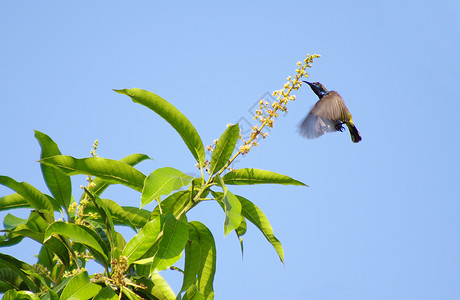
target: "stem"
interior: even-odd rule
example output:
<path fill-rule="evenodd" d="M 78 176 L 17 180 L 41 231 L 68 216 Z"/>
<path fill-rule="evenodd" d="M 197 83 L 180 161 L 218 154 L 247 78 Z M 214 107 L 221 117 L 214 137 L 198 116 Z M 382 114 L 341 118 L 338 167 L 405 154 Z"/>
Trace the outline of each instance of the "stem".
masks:
<path fill-rule="evenodd" d="M 59 284 L 65 269 L 65 265 L 63 263 L 57 278 L 55 282 L 55 285 L 58 285 Z"/>
<path fill-rule="evenodd" d="M 196 202 L 200 197 L 205 190 L 214 184 L 210 183 L 210 182 L 212 178 L 210 178 L 206 184 L 202 185 L 200 189 L 193 199 L 188 203 L 176 217 L 177 220 L 179 220 L 181 216 L 187 212 L 193 207 Z M 193 188 L 191 192 L 193 196 Z"/>
<path fill-rule="evenodd" d="M 244 143 L 244 145 L 248 145 L 254 140 L 258 137 L 261 132 L 261 131 L 268 123 L 268 121 L 272 119 L 279 107 L 277 107 L 277 108 L 273 110 L 256 131 L 254 131 L 249 140 Z M 303 75 L 299 74 L 295 74 L 295 79 L 291 81 L 291 85 L 287 92 L 282 94 L 284 97 L 289 96 L 290 92 L 294 89 L 294 86 L 298 83 L 300 79 Z M 219 175 L 226 169 L 230 166 L 230 165 L 242 152 L 240 149 L 224 166 L 224 167 L 217 172 L 217 175 Z"/>

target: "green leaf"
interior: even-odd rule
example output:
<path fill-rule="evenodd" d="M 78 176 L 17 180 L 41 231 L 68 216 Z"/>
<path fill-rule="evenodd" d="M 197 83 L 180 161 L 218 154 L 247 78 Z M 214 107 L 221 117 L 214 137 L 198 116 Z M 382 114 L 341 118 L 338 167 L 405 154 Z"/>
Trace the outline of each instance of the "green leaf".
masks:
<path fill-rule="evenodd" d="M 92 184 L 89 188 L 90 191 L 95 193 L 97 195 L 101 195 L 103 191 L 109 187 L 111 184 L 107 182 L 101 178 L 97 177 L 93 179 Z M 136 153 L 137 154 L 132 154 L 125 157 L 119 161 L 127 164 L 131 166 L 134 166 L 143 161 L 147 159 L 150 159 L 150 157 L 144 154 L 140 154 Z M 85 195 L 86 194 L 82 194 L 81 199 L 83 199 Z"/>
<path fill-rule="evenodd" d="M 159 243 L 158 251 L 154 255 L 152 264 L 150 270 L 150 274 L 153 274 L 154 272 L 163 270 L 169 267 L 179 260 L 182 252 L 188 240 L 188 230 L 187 223 L 182 220 L 178 220 L 171 214 L 166 216 L 165 222 L 163 228 L 163 235 Z"/>
<path fill-rule="evenodd" d="M 48 227 L 45 233 L 45 242 L 49 239 L 55 234 L 64 236 L 70 239 L 76 243 L 80 243 L 98 252 L 104 259 L 106 264 L 108 258 L 107 256 L 108 250 L 104 242 L 101 238 L 96 232 L 89 228 L 85 226 L 71 223 L 59 222 L 55 222 Z"/>
<path fill-rule="evenodd" d="M 37 257 L 38 259 L 37 264 L 41 265 L 49 270 L 52 270 L 54 266 L 57 262 L 58 261 L 54 259 L 55 257 L 54 253 L 42 245 L 42 247 L 40 247 L 40 249 L 39 253 Z"/>
<path fill-rule="evenodd" d="M 274 236 L 273 231 L 268 219 L 262 211 L 253 203 L 247 199 L 241 196 L 235 195 L 240 202 L 242 206 L 241 214 L 244 218 L 248 220 L 252 223 L 263 233 L 266 238 L 275 249 L 281 261 L 284 263 L 284 253 L 283 248 L 279 240 Z M 219 198 L 223 197 L 223 193 L 213 191 L 212 193 L 214 197 Z M 220 205 L 223 206 L 223 204 Z"/>
<path fill-rule="evenodd" d="M 241 212 L 241 205 L 237 198 L 229 191 L 227 191 L 227 196 L 222 199 L 225 207 L 225 212 L 226 218 L 224 224 L 224 234 L 226 235 L 235 229 L 239 227 L 242 221 Z"/>
<path fill-rule="evenodd" d="M 119 298 L 112 288 L 108 286 L 99 291 L 99 293 L 92 299 L 95 300 L 118 300 Z"/>
<path fill-rule="evenodd" d="M 221 186 L 223 190 L 223 194 L 222 199 L 217 199 L 223 203 L 225 215 L 224 228 L 224 234 L 225 236 L 233 230 L 239 227 L 241 223 L 242 219 L 241 212 L 241 204 L 235 196 L 229 191 L 227 189 L 222 179 L 219 175 L 215 176 L 217 183 Z"/>
<path fill-rule="evenodd" d="M 156 297 L 156 299 L 167 300 L 175 300 L 176 296 L 171 288 L 161 275 L 156 272 L 153 274 L 151 274 L 151 281 L 146 278 L 141 278 L 136 281 L 137 284 L 142 284 L 147 288 L 142 290 L 138 290 L 138 294 L 144 295 L 144 298 L 148 299 L 152 296 Z"/>
<path fill-rule="evenodd" d="M 152 213 L 152 218 L 158 217 L 162 214 L 166 214 L 171 213 L 176 216 L 178 215 L 188 203 L 191 198 L 191 192 L 188 190 L 184 191 L 178 191 L 172 194 L 165 199 L 161 201 L 161 204 L 156 206 L 156 207 Z M 160 212 L 160 208 L 161 206 L 161 214 Z"/>
<path fill-rule="evenodd" d="M 38 211 L 32 211 L 29 216 L 25 224 L 20 224 L 15 227 L 14 231 L 12 231 L 12 236 L 20 236 L 29 237 L 35 240 L 40 243 L 43 243 L 44 233 L 49 224 L 42 216 Z"/>
<path fill-rule="evenodd" d="M 146 178 L 141 198 L 141 207 L 148 204 L 159 197 L 163 195 L 167 195 L 174 191 L 179 189 L 184 186 L 188 185 L 194 178 L 185 174 L 178 170 L 170 167 L 165 167 L 156 170 L 153 172 Z"/>
<path fill-rule="evenodd" d="M 241 203 L 242 207 L 242 215 L 259 229 L 274 248 L 276 251 L 281 261 L 284 263 L 284 251 L 282 246 L 279 240 L 274 236 L 273 231 L 268 219 L 262 211 L 253 203 L 247 199 L 240 196 L 236 196 Z"/>
<path fill-rule="evenodd" d="M 74 278 L 72 277 L 61 278 L 60 284 L 59 282 L 53 289 L 54 292 L 60 294 L 67 285 L 70 280 Z M 56 265 L 54 270 L 53 271 L 52 276 L 53 274 L 55 279 L 60 273 L 65 271 L 62 269 L 65 269 L 62 265 L 58 264 L 59 265 Z M 59 297 L 58 298 L 59 300 Z"/>
<path fill-rule="evenodd" d="M 160 218 L 155 218 L 155 219 L 147 223 L 127 244 L 124 248 L 122 254 L 123 256 L 127 257 L 128 265 L 132 264 L 135 261 L 142 257 L 156 242 L 161 230 L 161 223 Z"/>
<path fill-rule="evenodd" d="M 129 221 L 131 223 L 136 227 L 139 228 L 144 226 L 149 220 L 149 218 L 151 213 L 149 211 L 135 207 L 125 206 L 120 207 L 122 208 L 124 212 L 126 217 Z M 124 217 L 116 213 L 111 214 L 122 221 Z M 104 202 L 108 199 L 103 199 Z"/>
<path fill-rule="evenodd" d="M 140 209 L 136 207 L 124 206 L 120 206 L 115 202 L 109 199 L 101 199 L 104 204 L 106 208 L 110 213 L 112 217 L 114 224 L 117 225 L 130 226 L 135 232 L 139 228 L 145 225 L 149 220 L 151 215 L 150 211 L 144 209 Z M 90 202 L 86 207 L 85 212 L 99 212 L 94 204 L 95 203 Z"/>
<path fill-rule="evenodd" d="M 58 169 L 68 175 L 77 175 L 81 174 L 90 175 L 102 178 L 105 182 L 116 184 L 122 184 L 138 191 L 142 191 L 145 175 L 133 167 L 125 163 L 115 160 L 97 157 L 93 157 L 78 159 L 70 156 L 60 155 L 41 159 L 40 162 Z"/>
<path fill-rule="evenodd" d="M 179 293 L 187 290 L 191 286 L 197 284 L 197 277 L 201 269 L 201 250 L 198 237 L 196 231 L 193 226 L 189 225 L 189 241 L 185 247 L 185 254 L 184 275 L 182 287 Z"/>
<path fill-rule="evenodd" d="M 189 256 L 189 260 L 187 260 L 187 252 L 186 254 L 184 285 L 187 286 L 186 282 L 191 283 L 195 274 L 197 275 L 199 291 L 204 295 L 206 299 L 213 299 L 214 295 L 213 286 L 213 282 L 216 269 L 216 251 L 215 242 L 211 232 L 205 225 L 197 221 L 192 221 L 188 223 L 190 241 L 188 246 Z M 196 259 L 198 259 L 199 266 L 196 266 Z M 191 275 L 187 273 L 191 271 Z M 189 283 L 187 288 L 190 286 Z"/>
<path fill-rule="evenodd" d="M 242 255 L 243 257 L 244 249 L 244 248 L 242 236 L 246 233 L 247 227 L 246 221 L 244 217 L 242 217 L 241 223 L 238 228 L 235 229 L 235 232 L 237 236 L 240 243 L 240 246 Z"/>
<path fill-rule="evenodd" d="M 182 299 L 183 300 L 205 300 L 205 298 L 203 294 L 199 292 L 196 286 L 195 285 L 191 285 L 187 290 Z"/>
<path fill-rule="evenodd" d="M 123 294 L 124 295 L 130 300 L 143 300 L 135 293 L 128 288 L 124 287 L 122 287 L 121 290 Z"/>
<path fill-rule="evenodd" d="M 5 235 L 0 236 L 0 247 L 9 247 L 15 245 L 19 243 L 23 240 L 24 237 L 22 236 L 18 236 L 11 238 L 9 234 Z"/>
<path fill-rule="evenodd" d="M 29 291 L 25 291 L 21 290 L 21 291 L 12 290 L 8 290 L 4 295 L 2 298 L 2 300 L 39 300 L 40 298 L 35 294 Z"/>
<path fill-rule="evenodd" d="M 127 212 L 120 206 L 115 202 L 109 199 L 102 199 L 98 198 L 103 202 L 104 208 L 110 214 L 112 223 L 118 225 L 122 225 L 131 227 L 135 231 L 137 231 L 136 226 L 133 224 L 128 216 L 128 212 Z M 85 209 L 85 212 L 99 212 L 99 210 L 94 202 L 89 202 Z M 143 224 L 149 219 L 150 212 L 146 211 L 145 215 L 147 219 Z M 93 196 L 97 196 L 93 191 Z"/>
<path fill-rule="evenodd" d="M 16 193 L 1 197 L 0 198 L 0 211 L 13 209 L 18 208 L 27 208 L 31 207 L 31 206 L 28 201 L 23 198 L 22 196 L 17 193 Z"/>
<path fill-rule="evenodd" d="M 103 248 L 107 249 L 109 249 L 105 252 L 109 259 L 108 260 L 97 251 L 90 247 L 88 247 L 89 249 L 90 254 L 94 257 L 96 261 L 101 263 L 104 267 L 108 267 L 110 265 L 107 263 L 113 259 L 112 254 L 118 254 L 118 253 L 117 248 L 112 248 L 113 245 L 110 242 L 108 237 L 107 232 L 101 224 L 94 220 L 86 220 L 90 226 L 91 231 L 89 232 L 95 233 L 97 234 L 99 238 L 103 241 Z"/>
<path fill-rule="evenodd" d="M 96 284 L 90 282 L 87 272 L 82 272 L 71 279 L 65 287 L 60 297 L 61 300 L 84 300 L 93 298 L 103 288 Z"/>
<path fill-rule="evenodd" d="M 41 164 L 42 173 L 45 180 L 46 184 L 54 197 L 57 201 L 61 207 L 63 207 L 66 211 L 70 204 L 71 200 L 71 182 L 70 177 L 60 172 L 56 169 L 46 165 Z M 41 147 L 41 159 L 57 155 L 62 155 L 56 143 L 47 135 L 39 131 L 35 131 L 35 136 L 39 143 Z"/>
<path fill-rule="evenodd" d="M 27 183 L 23 182 L 18 182 L 10 177 L 4 176 L 0 176 L 0 184 L 4 185 L 4 186 L 8 187 L 16 192 L 21 196 L 28 202 L 30 206 L 43 211 L 43 210 L 51 213 L 53 212 L 53 208 L 52 204 L 44 194 L 34 187 Z"/>
<path fill-rule="evenodd" d="M 34 268 L 26 263 L 19 260 L 11 256 L 0 253 L 0 269 L 6 268 L 14 272 L 18 276 L 19 276 L 29 290 L 34 292 L 38 292 L 40 287 L 39 287 L 38 283 L 33 280 L 26 272 L 30 271 L 33 272 Z"/>
<path fill-rule="evenodd" d="M 43 245 L 49 251 L 53 253 L 53 257 L 55 253 L 62 263 L 67 267 L 70 266 L 70 258 L 69 251 L 71 247 L 68 240 L 66 240 L 62 237 L 61 236 L 57 237 L 51 237 L 44 242 Z"/>
<path fill-rule="evenodd" d="M 168 122 L 180 135 L 196 160 L 202 166 L 204 165 L 205 157 L 204 147 L 201 139 L 198 133 L 191 123 L 178 109 L 161 97 L 151 92 L 135 88 L 131 89 L 113 90 L 119 93 L 129 96 L 136 103 L 138 103 L 147 107 L 155 112 Z"/>
<path fill-rule="evenodd" d="M 23 281 L 19 275 L 15 272 L 12 270 L 8 268 L 0 268 L 0 282 L 5 282 L 9 284 L 11 286 L 18 290 L 20 290 L 21 283 L 23 282 Z"/>
<path fill-rule="evenodd" d="M 91 199 L 93 203 L 97 209 L 100 217 L 104 224 L 107 235 L 108 240 L 110 245 L 110 249 L 114 250 L 117 246 L 116 242 L 117 242 L 115 235 L 115 231 L 113 222 L 112 217 L 110 211 L 106 206 L 104 202 L 99 198 L 99 196 L 91 192 L 85 188 L 85 192 Z"/>
<path fill-rule="evenodd" d="M 15 216 L 9 213 L 5 216 L 3 223 L 5 229 L 13 229 L 20 225 L 25 224 L 26 224 L 27 220 L 28 219 L 23 219 Z"/>
<path fill-rule="evenodd" d="M 234 150 L 239 137 L 239 125 L 235 124 L 227 128 L 224 132 L 219 139 L 215 148 L 212 154 L 210 166 L 211 170 L 211 175 L 213 175 L 219 171 L 226 164 L 230 158 Z"/>
<path fill-rule="evenodd" d="M 224 180 L 226 184 L 237 185 L 267 184 L 276 184 L 293 185 L 297 185 L 306 186 L 305 184 L 290 177 L 273 172 L 264 170 L 249 168 L 235 170 L 234 172 L 230 172 L 223 176 L 223 180 Z"/>

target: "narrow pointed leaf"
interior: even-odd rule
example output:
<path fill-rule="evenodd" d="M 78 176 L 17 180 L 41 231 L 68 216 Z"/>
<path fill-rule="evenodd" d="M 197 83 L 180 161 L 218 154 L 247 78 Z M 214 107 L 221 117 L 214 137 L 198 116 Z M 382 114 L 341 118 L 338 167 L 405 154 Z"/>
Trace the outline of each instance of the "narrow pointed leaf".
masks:
<path fill-rule="evenodd" d="M 70 245 L 68 240 L 64 240 L 64 238 L 62 237 L 51 237 L 45 241 L 43 244 L 44 247 L 54 254 L 56 254 L 59 258 L 62 263 L 66 266 L 70 266 L 70 260 L 69 249 Z"/>
<path fill-rule="evenodd" d="M 32 238 L 42 244 L 44 237 L 44 233 L 49 224 L 42 216 L 38 211 L 32 211 L 29 216 L 25 224 L 21 224 L 15 227 L 14 231 L 12 231 L 12 236 L 16 236 L 18 235 Z"/>
<path fill-rule="evenodd" d="M 187 290 L 182 299 L 183 300 L 205 300 L 205 296 L 201 293 L 200 293 L 195 285 L 191 285 Z"/>
<path fill-rule="evenodd" d="M 96 284 L 90 282 L 87 272 L 82 272 L 71 279 L 65 287 L 60 297 L 61 300 L 84 300 L 93 298 L 103 288 Z"/>
<path fill-rule="evenodd" d="M 155 112 L 168 122 L 179 134 L 182 138 L 192 154 L 200 165 L 203 166 L 205 159 L 205 155 L 203 143 L 198 133 L 191 123 L 178 109 L 161 97 L 151 92 L 140 89 L 135 88 L 131 89 L 114 90 L 118 93 L 128 95 L 136 103 L 146 106 Z"/>
<path fill-rule="evenodd" d="M 267 218 L 263 212 L 253 203 L 247 199 L 240 196 L 236 196 L 241 203 L 242 207 L 242 215 L 248 220 L 252 223 L 263 233 L 266 238 L 275 249 L 281 261 L 284 263 L 284 251 L 282 246 L 279 240 L 275 236 L 272 228 Z"/>
<path fill-rule="evenodd" d="M 91 199 L 97 210 L 102 221 L 103 221 L 108 240 L 109 240 L 110 248 L 113 249 L 117 247 L 116 242 L 115 231 L 111 213 L 110 212 L 110 211 L 106 206 L 104 202 L 99 198 L 99 196 L 91 192 L 85 188 L 85 192 Z"/>
<path fill-rule="evenodd" d="M 1 235 L 0 238 L 0 247 L 9 247 L 15 245 L 19 243 L 23 240 L 24 236 L 18 236 L 11 238 L 12 237 L 8 234 L 4 235 Z"/>
<path fill-rule="evenodd" d="M 175 300 L 176 296 L 172 289 L 168 284 L 164 278 L 157 272 L 151 274 L 150 281 L 146 278 L 140 278 L 137 282 L 138 284 L 142 284 L 147 288 L 138 292 L 141 294 L 146 292 L 145 298 L 152 296 L 152 295 L 158 299 L 165 300 Z"/>
<path fill-rule="evenodd" d="M 238 169 L 233 172 L 230 172 L 223 176 L 223 180 L 224 180 L 226 184 L 235 185 L 241 185 L 264 184 L 275 184 L 294 185 L 298 185 L 305 186 L 307 185 L 288 176 L 269 171 L 257 169 L 249 168 L 243 169 Z"/>
<path fill-rule="evenodd" d="M 127 299 L 132 300 L 143 300 L 145 299 L 141 298 L 135 293 L 128 288 L 126 288 L 122 287 L 121 290 L 123 295 L 125 295 Z"/>
<path fill-rule="evenodd" d="M 192 285 L 197 284 L 198 276 L 201 270 L 201 252 L 200 241 L 198 235 L 195 228 L 189 222 L 188 226 L 189 230 L 189 241 L 185 247 L 185 254 L 184 275 L 182 287 L 179 293 L 185 291 Z"/>
<path fill-rule="evenodd" d="M 143 225 L 137 227 L 141 227 L 147 222 L 151 212 L 145 210 L 141 210 L 137 208 L 132 208 L 138 211 L 134 214 L 130 214 L 127 208 L 122 207 L 115 202 L 109 199 L 101 199 L 106 210 L 110 213 L 112 222 L 117 225 L 122 225 L 131 227 L 135 231 L 137 231 L 135 223 L 132 220 L 131 216 L 134 218 L 139 218 L 144 217 L 144 221 L 140 223 Z M 92 212 L 99 212 L 96 206 L 94 203 L 90 202 L 86 207 L 85 211 Z M 96 196 L 95 192 L 92 194 Z"/>
<path fill-rule="evenodd" d="M 92 299 L 95 300 L 119 300 L 119 296 L 116 294 L 112 288 L 108 286 L 99 291 L 99 293 Z"/>
<path fill-rule="evenodd" d="M 73 277 L 68 277 L 66 278 L 61 280 L 61 281 L 57 286 L 53 287 L 53 291 L 56 293 L 61 293 L 66 286 Z M 63 268 L 62 265 L 58 265 L 54 268 L 56 268 L 53 273 L 56 277 L 62 270 L 61 269 Z M 53 300 L 55 299 L 53 298 L 52 298 Z M 59 297 L 58 298 L 59 300 Z"/>
<path fill-rule="evenodd" d="M 104 190 L 108 188 L 111 184 L 99 177 L 97 177 L 93 179 L 91 187 L 89 187 L 89 190 L 97 195 L 101 195 Z M 150 159 L 150 157 L 144 154 L 143 154 L 135 153 L 137 154 L 132 154 L 125 157 L 119 160 L 119 161 L 127 164 L 134 167 L 136 165 L 141 162 L 145 160 Z M 82 199 L 84 198 L 84 194 L 82 194 Z"/>
<path fill-rule="evenodd" d="M 215 242 L 211 232 L 205 225 L 197 221 L 192 221 L 188 223 L 190 235 L 190 240 L 194 247 L 193 251 L 197 253 L 195 255 L 200 257 L 200 265 L 198 269 L 198 275 L 197 273 L 199 291 L 205 296 L 205 299 L 213 299 L 214 293 L 213 284 L 216 268 L 216 251 Z"/>
<path fill-rule="evenodd" d="M 61 207 L 63 207 L 67 210 L 71 200 L 71 181 L 69 176 L 60 172 L 56 169 L 47 165 L 41 164 L 42 173 L 46 184 L 54 197 Z M 41 147 L 41 159 L 57 155 L 62 155 L 56 143 L 47 135 L 39 131 L 35 131 L 35 136 L 39 143 Z"/>
<path fill-rule="evenodd" d="M 101 224 L 93 220 L 86 220 L 90 226 L 90 234 L 96 234 L 96 240 L 102 240 L 103 244 L 101 244 L 102 248 L 107 250 L 105 253 L 109 259 L 116 258 L 111 255 L 117 250 L 116 245 L 110 242 L 107 231 L 105 229 Z M 109 260 L 106 260 L 106 256 L 101 254 L 97 251 L 91 247 L 88 247 L 90 254 L 94 256 L 96 261 L 107 267 Z"/>
<path fill-rule="evenodd" d="M 147 223 L 127 244 L 124 248 L 122 254 L 123 256 L 127 257 L 128 265 L 132 264 L 135 261 L 142 257 L 154 244 L 156 242 L 161 230 L 161 223 L 160 218 L 155 218 L 155 219 Z"/>
<path fill-rule="evenodd" d="M 10 177 L 4 176 L 0 176 L 0 184 L 1 184 L 13 190 L 21 196 L 29 203 L 29 205 L 39 210 L 44 211 L 51 213 L 53 212 L 53 208 L 52 204 L 44 194 L 34 187 L 27 183 L 23 182 L 18 182 Z"/>
<path fill-rule="evenodd" d="M 8 290 L 4 295 L 1 300 L 39 300 L 40 298 L 35 294 L 29 291 L 19 290 L 21 291 L 12 290 Z"/>
<path fill-rule="evenodd" d="M 95 176 L 100 178 L 109 183 L 120 184 L 130 187 L 138 191 L 142 191 L 143 184 L 145 179 L 145 175 L 133 167 L 125 163 L 115 160 L 97 157 L 94 157 L 79 159 L 69 156 L 61 155 L 41 159 L 40 162 L 58 169 L 68 175 L 77 175 L 82 174 Z"/>
<path fill-rule="evenodd" d="M 142 209 L 135 207 L 126 206 L 122 206 L 122 208 L 126 216 L 126 217 L 129 221 L 131 223 L 136 227 L 138 228 L 142 227 L 149 221 L 150 213 L 148 210 Z M 117 216 L 119 215 L 115 214 L 113 215 Z M 120 219 L 122 220 L 122 218 L 120 215 Z"/>
<path fill-rule="evenodd" d="M 56 262 L 54 259 L 55 256 L 54 253 L 47 248 L 43 245 L 40 249 L 39 253 L 37 256 L 38 259 L 37 264 L 41 265 L 45 267 L 49 270 L 52 270 Z"/>
<path fill-rule="evenodd" d="M 27 223 L 27 219 L 20 218 L 8 213 L 5 217 L 3 223 L 5 229 L 13 229 L 20 225 L 25 224 Z"/>
<path fill-rule="evenodd" d="M 282 246 L 279 240 L 274 236 L 273 231 L 268 219 L 262 211 L 253 203 L 247 199 L 241 196 L 235 195 L 236 198 L 241 202 L 242 208 L 241 213 L 243 217 L 248 220 L 252 223 L 263 233 L 266 238 L 275 249 L 280 259 L 284 264 L 284 251 Z M 214 196 L 218 199 L 223 197 L 223 193 L 219 192 L 212 192 Z M 240 230 L 241 228 L 237 229 Z M 223 204 L 220 205 L 223 206 Z"/>
<path fill-rule="evenodd" d="M 31 206 L 28 201 L 24 200 L 26 199 L 17 193 L 12 194 L 1 197 L 0 198 L 0 211 L 13 209 L 18 208 L 24 208 L 31 207 Z"/>
<path fill-rule="evenodd" d="M 178 215 L 189 202 L 191 198 L 191 193 L 188 189 L 184 191 L 178 191 L 172 194 L 163 200 L 161 201 L 161 205 L 157 206 L 152 213 L 152 218 L 158 217 L 159 215 L 164 214 L 172 213 L 174 215 Z M 161 206 L 161 212 L 160 214 L 160 210 L 159 206 Z"/>
<path fill-rule="evenodd" d="M 224 229 L 224 234 L 226 235 L 232 231 L 240 226 L 242 220 L 241 211 L 241 204 L 238 200 L 226 187 L 221 177 L 216 174 L 216 180 L 218 184 L 222 187 L 223 191 L 223 195 L 221 199 L 217 200 L 222 201 L 225 214 Z"/>
<path fill-rule="evenodd" d="M 237 236 L 240 243 L 240 246 L 242 257 L 244 253 L 244 248 L 242 236 L 246 233 L 247 227 L 246 221 L 244 217 L 242 217 L 242 220 L 238 228 L 235 229 L 235 232 Z"/>
<path fill-rule="evenodd" d="M 169 167 L 165 167 L 156 170 L 153 172 L 146 178 L 141 198 L 141 206 L 145 206 L 160 196 L 167 195 L 174 191 L 179 189 L 184 186 L 188 185 L 194 178 L 185 174 L 179 170 Z"/>
<path fill-rule="evenodd" d="M 226 164 L 230 158 L 234 150 L 239 137 L 239 125 L 235 124 L 227 128 L 224 132 L 219 139 L 215 148 L 212 154 L 210 167 L 211 169 L 211 175 L 213 175 L 219 171 Z"/>
<path fill-rule="evenodd" d="M 15 258 L 11 256 L 0 253 L 0 269 L 5 268 L 12 270 L 15 274 L 21 278 L 28 288 L 30 290 L 35 292 L 39 292 L 39 287 L 36 282 L 33 281 L 33 278 L 26 273 L 29 271 L 34 271 L 34 268 L 28 264 Z"/>
<path fill-rule="evenodd" d="M 179 260 L 182 252 L 188 240 L 188 230 L 187 223 L 182 220 L 178 220 L 170 213 L 166 218 L 163 228 L 163 236 L 160 240 L 158 250 L 155 254 L 151 267 L 151 274 L 155 273 L 154 272 L 163 270 L 169 267 Z"/>
<path fill-rule="evenodd" d="M 104 242 L 101 238 L 96 232 L 89 228 L 85 226 L 71 223 L 59 222 L 55 222 L 48 227 L 45 233 L 45 242 L 50 239 L 52 235 L 61 235 L 66 237 L 70 239 L 76 243 L 80 243 L 95 250 L 99 254 L 107 261 L 108 257 L 107 256 L 108 250 Z"/>
<path fill-rule="evenodd" d="M 20 289 L 20 286 L 23 281 L 19 275 L 11 269 L 3 267 L 1 268 L 0 269 L 0 282 L 5 282 L 12 286 L 13 287 L 18 290 Z"/>
<path fill-rule="evenodd" d="M 226 235 L 235 229 L 239 227 L 242 221 L 241 212 L 241 204 L 235 196 L 229 190 L 227 196 L 223 198 L 223 202 L 225 206 L 225 211 L 226 217 L 224 225 L 224 234 Z"/>
<path fill-rule="evenodd" d="M 106 207 L 110 212 L 113 219 L 114 225 L 120 225 L 129 226 L 135 231 L 137 231 L 137 228 L 143 227 L 149 220 L 151 215 L 150 211 L 136 207 L 126 206 L 120 206 L 115 202 L 109 199 L 102 199 Z M 93 203 L 89 203 L 86 208 L 88 212 L 98 212 L 95 206 Z"/>

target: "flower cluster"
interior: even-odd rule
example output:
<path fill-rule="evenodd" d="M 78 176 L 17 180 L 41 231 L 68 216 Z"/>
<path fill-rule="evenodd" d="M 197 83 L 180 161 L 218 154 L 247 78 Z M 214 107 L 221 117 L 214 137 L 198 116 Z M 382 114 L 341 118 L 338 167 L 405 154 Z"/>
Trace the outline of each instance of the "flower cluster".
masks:
<path fill-rule="evenodd" d="M 283 112 L 287 112 L 287 105 L 289 101 L 295 101 L 295 95 L 291 95 L 292 90 L 298 90 L 302 84 L 302 77 L 308 77 L 307 68 L 310 68 L 315 58 L 319 58 L 320 55 L 315 54 L 313 55 L 307 55 L 307 58 L 302 62 L 298 61 L 297 65 L 296 74 L 293 79 L 290 75 L 282 89 L 274 91 L 272 95 L 278 99 L 271 103 L 265 100 L 260 100 L 258 108 L 255 113 L 254 119 L 262 123 L 258 126 L 253 126 L 249 141 L 244 141 L 244 144 L 240 148 L 240 153 L 244 154 L 248 153 L 251 147 L 257 145 L 256 140 L 260 134 L 264 139 L 268 134 L 261 131 L 265 127 L 273 128 L 274 124 L 274 119 L 279 116 L 279 111 Z"/>
<path fill-rule="evenodd" d="M 76 257 L 82 258 L 83 259 L 88 262 L 89 261 L 95 257 L 88 252 L 76 252 Z"/>
<path fill-rule="evenodd" d="M 98 140 L 95 140 L 94 145 L 93 143 L 93 148 L 90 152 L 93 157 L 98 157 L 98 154 L 97 156 L 96 151 L 98 147 Z"/>
<path fill-rule="evenodd" d="M 78 269 L 74 269 L 70 271 L 64 271 L 63 277 L 65 278 L 74 276 L 83 272 L 86 272 L 87 271 L 86 268 L 76 268 Z"/>
<path fill-rule="evenodd" d="M 74 202 L 69 205 L 68 210 L 70 212 L 76 212 L 75 224 L 84 225 L 86 224 L 85 217 L 96 218 L 98 217 L 97 214 L 89 212 L 90 213 L 85 214 L 85 209 L 88 204 L 89 204 L 90 200 L 86 194 L 85 193 L 85 197 L 78 203 Z M 98 157 L 96 151 L 98 147 L 98 140 L 95 140 L 93 147 L 90 153 L 93 157 Z M 87 188 L 95 188 L 96 184 L 94 183 L 91 175 L 89 175 L 86 179 L 88 182 Z M 83 185 L 79 187 L 83 190 L 86 188 Z"/>
<path fill-rule="evenodd" d="M 272 95 L 277 99 L 271 103 L 263 99 L 259 101 L 259 107 L 255 113 L 254 119 L 259 121 L 261 123 L 252 127 L 252 131 L 248 140 L 244 140 L 240 134 L 240 138 L 244 144 L 240 146 L 238 151 L 217 174 L 220 174 L 231 165 L 238 155 L 242 154 L 243 155 L 248 153 L 252 147 L 258 145 L 257 139 L 260 135 L 264 138 L 268 137 L 268 133 L 261 131 L 266 127 L 272 128 L 274 125 L 274 119 L 278 117 L 280 112 L 287 112 L 287 105 L 289 101 L 295 101 L 295 95 L 291 95 L 291 92 L 300 88 L 302 84 L 302 78 L 309 76 L 306 69 L 311 67 L 313 60 L 321 56 L 317 54 L 309 55 L 301 63 L 300 60 L 297 64 L 296 74 L 293 79 L 290 75 L 282 89 L 274 91 Z"/>
<path fill-rule="evenodd" d="M 124 256 L 120 256 L 118 261 L 117 259 L 112 259 L 111 264 L 112 269 L 113 273 L 112 274 L 111 279 L 116 286 L 120 287 L 125 285 L 124 278 L 125 278 L 125 274 L 128 269 L 128 261 L 126 257 Z"/>

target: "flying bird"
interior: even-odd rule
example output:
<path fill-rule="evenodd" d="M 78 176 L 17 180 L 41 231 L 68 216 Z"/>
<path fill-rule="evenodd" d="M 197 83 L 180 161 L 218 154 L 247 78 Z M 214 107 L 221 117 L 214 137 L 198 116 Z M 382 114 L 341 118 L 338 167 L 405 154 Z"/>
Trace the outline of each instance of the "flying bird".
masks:
<path fill-rule="evenodd" d="M 349 130 L 352 142 L 356 143 L 360 142 L 362 138 L 353 121 L 352 116 L 340 95 L 335 91 L 328 91 L 321 83 L 317 82 L 312 83 L 305 81 L 319 98 L 317 102 L 303 121 L 300 126 L 300 133 L 305 137 L 309 139 L 317 138 L 325 133 L 339 131 L 343 132 L 344 130 L 343 123 L 347 126 Z"/>

